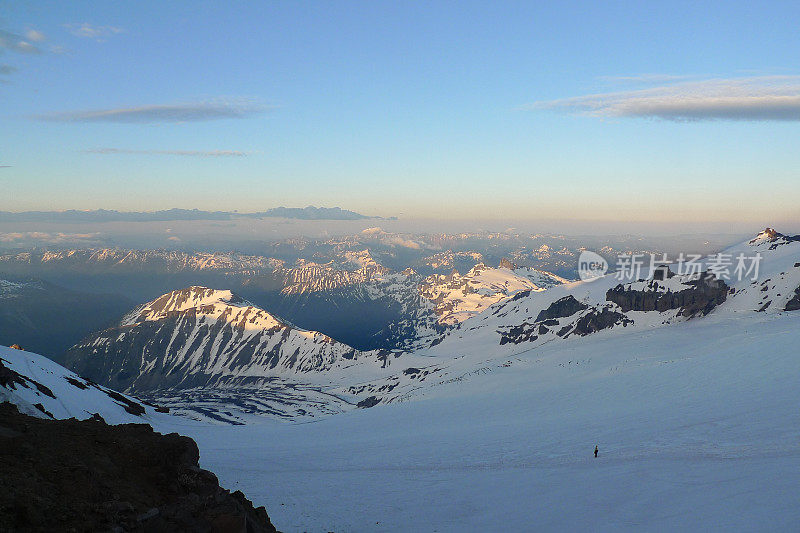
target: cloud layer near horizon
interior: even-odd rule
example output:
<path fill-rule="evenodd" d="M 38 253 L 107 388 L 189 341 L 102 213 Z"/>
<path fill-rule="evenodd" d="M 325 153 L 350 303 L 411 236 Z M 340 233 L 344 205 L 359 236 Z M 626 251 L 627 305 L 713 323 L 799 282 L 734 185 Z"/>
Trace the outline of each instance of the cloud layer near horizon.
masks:
<path fill-rule="evenodd" d="M 96 149 L 88 149 L 83 151 L 84 153 L 97 154 L 122 154 L 145 155 L 166 155 L 196 157 L 244 157 L 251 154 L 245 151 L 227 150 L 137 150 L 114 148 L 98 148 Z"/>
<path fill-rule="evenodd" d="M 58 112 L 38 115 L 33 118 L 46 121 L 70 123 L 97 122 L 140 123 L 175 123 L 205 121 L 213 120 L 250 118 L 266 111 L 267 107 L 251 102 L 202 102 L 195 103 L 164 105 L 150 105 L 110 109 Z"/>
<path fill-rule="evenodd" d="M 571 98 L 532 103 L 526 109 L 559 109 L 599 117 L 633 117 L 654 118 L 673 121 L 697 121 L 720 120 L 749 121 L 800 121 L 800 76 L 764 76 L 758 77 L 694 81 L 678 83 L 645 89 L 595 94 Z"/>

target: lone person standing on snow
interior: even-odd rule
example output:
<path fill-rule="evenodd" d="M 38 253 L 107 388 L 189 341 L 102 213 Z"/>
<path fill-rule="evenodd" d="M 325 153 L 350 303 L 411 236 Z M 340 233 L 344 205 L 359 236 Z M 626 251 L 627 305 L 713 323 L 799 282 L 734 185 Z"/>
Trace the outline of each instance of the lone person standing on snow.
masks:
<path fill-rule="evenodd" d="M 598 446 L 596 446 L 594 452 L 594 457 L 597 458 L 598 456 Z"/>

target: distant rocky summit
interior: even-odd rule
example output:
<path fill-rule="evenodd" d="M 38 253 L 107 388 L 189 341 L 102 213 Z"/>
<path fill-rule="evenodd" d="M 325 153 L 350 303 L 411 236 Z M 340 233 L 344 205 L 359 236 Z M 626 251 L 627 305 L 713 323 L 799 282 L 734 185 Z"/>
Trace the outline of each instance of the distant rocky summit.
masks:
<path fill-rule="evenodd" d="M 786 235 L 777 231 L 773 228 L 767 227 L 753 239 L 749 241 L 750 245 L 760 244 L 765 242 L 772 243 L 769 249 L 772 250 L 782 245 L 794 242 L 800 242 L 800 235 Z"/>
<path fill-rule="evenodd" d="M 71 531 L 162 532 L 184 531 L 218 533 L 259 533 L 276 531 L 263 507 L 255 508 L 239 490 L 232 493 L 220 487 L 216 475 L 198 467 L 199 452 L 196 443 L 190 438 L 176 434 L 161 435 L 145 424 L 107 425 L 99 416 L 86 420 L 46 420 L 23 415 L 11 403 L 1 403 L 0 408 L 0 512 L 0 532 L 30 531 L 35 532 Z"/>

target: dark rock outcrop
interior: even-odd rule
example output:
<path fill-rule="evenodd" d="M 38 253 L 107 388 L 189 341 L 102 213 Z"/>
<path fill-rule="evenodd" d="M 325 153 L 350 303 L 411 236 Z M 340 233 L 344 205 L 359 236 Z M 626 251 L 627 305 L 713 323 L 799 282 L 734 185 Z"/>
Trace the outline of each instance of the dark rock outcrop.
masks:
<path fill-rule="evenodd" d="M 773 242 L 783 235 L 772 228 L 768 227 L 755 238 L 748 242 L 752 244 L 756 243 L 758 239 L 762 237 L 769 241 L 769 242 Z"/>
<path fill-rule="evenodd" d="M 570 325 L 564 327 L 557 334 L 565 338 L 572 334 L 583 336 L 619 325 L 626 326 L 634 322 L 623 314 L 606 307 L 600 310 L 595 309 L 581 317 L 575 324 L 574 328 Z"/>
<path fill-rule="evenodd" d="M 590 334 L 601 330 L 610 328 L 617 325 L 626 326 L 634 322 L 624 315 L 604 307 L 602 310 L 592 312 L 580 318 L 577 322 L 573 333 L 581 336 Z"/>
<path fill-rule="evenodd" d="M 541 311 L 534 322 L 530 323 L 526 322 L 510 328 L 506 332 L 498 331 L 501 335 L 500 341 L 501 345 L 509 343 L 518 344 L 525 342 L 534 342 L 542 336 L 554 331 L 559 324 L 559 319 L 572 316 L 590 307 L 570 295 L 553 302 L 548 308 Z M 626 325 L 633 322 L 623 314 L 614 312 L 605 308 L 600 310 L 594 309 L 574 321 L 568 323 L 556 331 L 557 336 L 566 337 L 571 334 L 584 335 L 619 324 Z"/>
<path fill-rule="evenodd" d="M 161 435 L 145 424 L 108 426 L 98 417 L 87 420 L 43 420 L 20 414 L 14 405 L 3 403 L 0 407 L 0 509 L 0 532 L 23 531 L 105 531 L 166 532 L 174 531 L 259 533 L 276 531 L 263 507 L 254 508 L 240 491 L 232 493 L 220 487 L 216 475 L 198 467 L 199 451 L 193 439 L 175 434 Z"/>
<path fill-rule="evenodd" d="M 800 310 L 800 286 L 794 290 L 794 296 L 788 301 L 784 309 L 786 311 L 791 311 Z"/>
<path fill-rule="evenodd" d="M 537 322 L 549 319 L 561 318 L 571 316 L 580 311 L 587 309 L 587 305 L 575 299 L 573 296 L 569 295 L 554 302 L 546 309 L 541 311 L 538 315 L 536 320 Z"/>
<path fill-rule="evenodd" d="M 370 396 L 357 403 L 357 408 L 369 408 L 374 406 L 380 403 L 380 399 L 375 396 Z"/>
<path fill-rule="evenodd" d="M 499 268 L 506 268 L 504 269 L 514 270 L 518 268 L 518 265 L 510 260 L 506 258 L 502 258 L 499 264 Z"/>
<path fill-rule="evenodd" d="M 725 282 L 708 273 L 703 273 L 699 278 L 685 282 L 687 288 L 676 292 L 659 290 L 658 281 L 652 279 L 644 290 L 632 290 L 629 285 L 619 285 L 607 291 L 606 300 L 617 304 L 623 312 L 634 311 L 656 311 L 661 312 L 673 309 L 681 309 L 681 314 L 686 317 L 691 317 L 698 314 L 705 315 L 727 299 L 729 288 Z"/>

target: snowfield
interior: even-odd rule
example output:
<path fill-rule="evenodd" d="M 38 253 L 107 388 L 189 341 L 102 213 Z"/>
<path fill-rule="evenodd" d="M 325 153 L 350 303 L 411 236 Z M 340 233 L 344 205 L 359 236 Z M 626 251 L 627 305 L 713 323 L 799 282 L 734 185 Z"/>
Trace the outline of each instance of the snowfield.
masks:
<path fill-rule="evenodd" d="M 277 527 L 285 531 L 495 531 L 635 530 L 796 531 L 800 510 L 797 504 L 797 487 L 800 480 L 800 411 L 797 406 L 800 333 L 796 314 L 777 316 L 708 318 L 623 336 L 605 332 L 559 344 L 553 343 L 515 361 L 511 366 L 488 365 L 485 373 L 438 388 L 419 401 L 382 405 L 304 424 L 267 423 L 244 426 L 196 426 L 181 429 L 198 440 L 203 466 L 216 472 L 225 486 L 239 489 L 268 508 Z M 600 449 L 599 459 L 591 456 L 595 445 Z"/>

